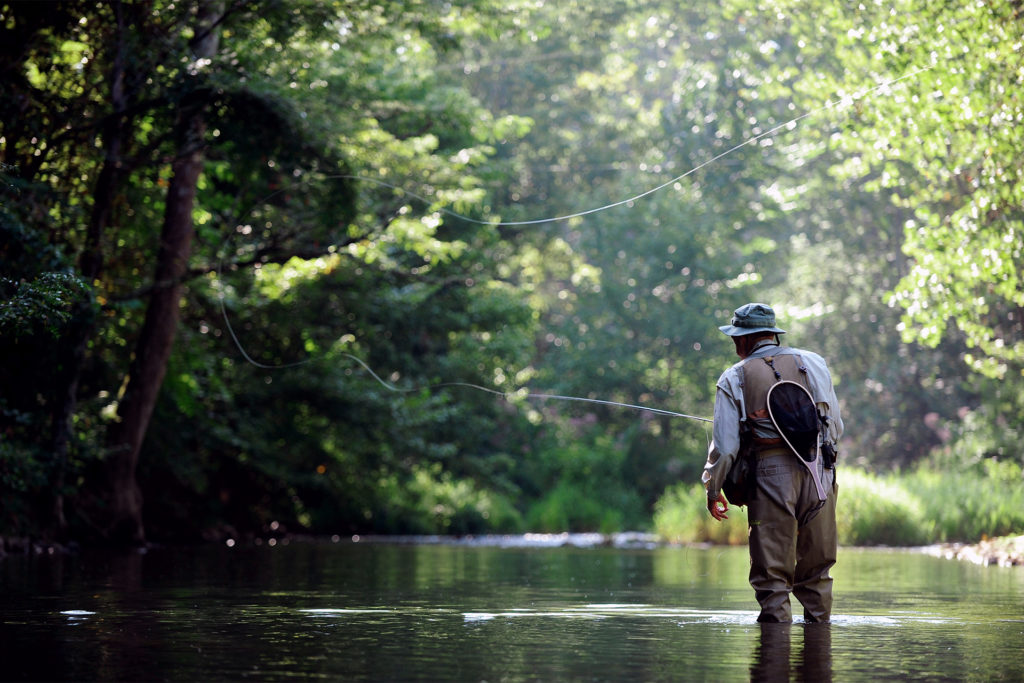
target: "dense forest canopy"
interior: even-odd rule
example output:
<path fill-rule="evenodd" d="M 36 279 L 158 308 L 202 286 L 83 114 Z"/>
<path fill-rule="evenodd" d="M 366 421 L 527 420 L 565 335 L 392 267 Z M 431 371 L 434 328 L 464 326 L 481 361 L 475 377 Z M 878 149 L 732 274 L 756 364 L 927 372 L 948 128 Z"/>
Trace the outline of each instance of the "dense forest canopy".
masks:
<path fill-rule="evenodd" d="M 709 2 L 686 8 L 659 0 L 477 2 L 278 0 L 0 2 L 0 523 L 5 532 L 129 542 L 258 533 L 279 528 L 318 533 L 642 528 L 668 485 L 698 479 L 709 434 L 699 421 L 601 403 L 530 398 L 530 392 L 640 405 L 699 416 L 710 414 L 715 378 L 735 357 L 717 329 L 737 306 L 755 300 L 773 303 L 790 342 L 828 357 L 847 418 L 843 462 L 881 471 L 931 460 L 951 469 L 993 459 L 1018 461 L 1024 386 L 1022 247 L 1022 18 L 1016 1 L 966 2 L 935 8 L 923 2 Z"/>

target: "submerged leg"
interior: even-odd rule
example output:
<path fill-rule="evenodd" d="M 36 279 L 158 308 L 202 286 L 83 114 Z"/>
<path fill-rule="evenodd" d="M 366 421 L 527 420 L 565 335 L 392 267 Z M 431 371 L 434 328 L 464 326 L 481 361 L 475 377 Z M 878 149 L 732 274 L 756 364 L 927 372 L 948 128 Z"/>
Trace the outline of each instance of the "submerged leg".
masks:
<path fill-rule="evenodd" d="M 795 562 L 794 539 L 797 524 L 792 518 L 769 521 L 762 517 L 759 524 L 750 527 L 750 548 L 751 564 L 749 580 L 761 609 L 758 622 L 792 622 L 790 597 L 793 581 L 792 568 Z"/>
<path fill-rule="evenodd" d="M 806 622 L 829 622 L 832 606 L 832 578 L 828 572 L 836 562 L 837 554 L 836 507 L 837 489 L 833 484 L 833 476 L 827 476 L 829 494 L 825 505 L 805 524 L 798 530 L 793 592 L 804 608 L 804 618 Z M 826 475 L 831 475 L 831 471 L 826 471 Z"/>
<path fill-rule="evenodd" d="M 764 458 L 758 464 L 758 492 L 749 505 L 749 544 L 751 564 L 749 579 L 761 608 L 759 622 L 791 622 L 792 618 L 789 596 L 793 586 L 796 557 L 797 520 L 794 513 L 798 489 L 796 481 L 805 479 L 794 469 L 798 466 L 785 456 Z"/>

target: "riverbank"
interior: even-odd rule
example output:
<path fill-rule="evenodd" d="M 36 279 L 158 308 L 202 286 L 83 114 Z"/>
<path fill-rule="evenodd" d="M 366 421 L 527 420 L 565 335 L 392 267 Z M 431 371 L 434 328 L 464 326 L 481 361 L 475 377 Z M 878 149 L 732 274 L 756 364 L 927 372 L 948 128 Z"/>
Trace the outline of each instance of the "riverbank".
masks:
<path fill-rule="evenodd" d="M 80 548 L 79 544 L 73 541 L 69 543 L 59 543 L 25 537 L 0 536 L 0 558 L 9 555 L 63 555 L 77 553 Z"/>
<path fill-rule="evenodd" d="M 1016 566 L 1024 566 L 1024 535 L 987 539 L 975 544 L 950 543 L 931 546 L 926 549 L 929 553 L 941 557 L 966 561 L 981 565 Z"/>
<path fill-rule="evenodd" d="M 279 539 L 251 539 L 252 544 L 287 545 L 292 541 L 303 542 L 350 542 L 430 545 L 434 544 L 484 546 L 515 548 L 572 546 L 577 548 L 610 547 L 622 549 L 649 549 L 667 544 L 665 540 L 654 534 L 637 532 L 609 533 L 569 533 L 553 534 L 533 533 L 510 535 L 447 536 L 429 535 L 404 536 L 400 535 L 371 535 L 322 538 L 296 536 Z M 988 539 L 975 543 L 944 543 L 927 546 L 922 549 L 925 553 L 946 559 L 966 561 L 985 566 L 1024 566 L 1024 535 Z M 76 542 L 66 545 L 36 541 L 32 539 L 4 537 L 0 536 L 0 558 L 6 555 L 48 555 L 77 553 L 80 549 Z M 231 548 L 237 543 L 233 538 L 225 542 Z M 713 545 L 709 544 L 685 544 L 690 545 Z"/>

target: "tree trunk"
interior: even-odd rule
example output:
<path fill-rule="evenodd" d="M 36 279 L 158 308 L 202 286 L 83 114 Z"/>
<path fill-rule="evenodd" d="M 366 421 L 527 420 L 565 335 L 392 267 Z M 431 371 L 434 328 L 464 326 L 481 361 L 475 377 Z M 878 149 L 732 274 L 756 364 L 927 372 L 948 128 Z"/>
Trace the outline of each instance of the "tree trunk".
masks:
<path fill-rule="evenodd" d="M 85 246 L 79 260 L 79 268 L 82 279 L 91 286 L 102 273 L 104 260 L 102 248 L 103 233 L 112 221 L 113 209 L 121 180 L 122 152 L 131 128 L 125 84 L 127 63 L 126 48 L 126 26 L 122 3 L 113 3 L 117 24 L 110 78 L 111 113 L 103 128 L 104 161 L 93 192 L 93 205 L 87 229 Z M 79 382 L 89 340 L 96 331 L 92 299 L 77 302 L 72 311 L 72 324 L 65 339 L 66 351 L 61 360 L 62 394 L 57 398 L 52 416 L 52 451 L 54 460 L 50 533 L 58 538 L 67 530 L 63 498 L 67 463 L 73 429 L 72 419 L 76 409 Z"/>
<path fill-rule="evenodd" d="M 107 481 L 110 488 L 107 539 L 116 543 L 139 544 L 145 542 L 141 490 L 136 479 L 136 470 L 142 443 L 164 378 L 178 323 L 184 276 L 188 267 L 194 229 L 192 218 L 197 182 L 203 168 L 205 127 L 204 114 L 207 95 L 199 90 L 186 97 L 180 108 L 177 129 L 177 155 L 173 162 L 156 265 L 154 287 L 130 366 L 127 386 L 118 408 L 118 419 L 108 431 Z M 216 54 L 219 34 L 216 28 L 219 15 L 217 2 L 203 2 L 200 6 L 196 36 L 191 49 L 196 60 L 208 59 Z"/>

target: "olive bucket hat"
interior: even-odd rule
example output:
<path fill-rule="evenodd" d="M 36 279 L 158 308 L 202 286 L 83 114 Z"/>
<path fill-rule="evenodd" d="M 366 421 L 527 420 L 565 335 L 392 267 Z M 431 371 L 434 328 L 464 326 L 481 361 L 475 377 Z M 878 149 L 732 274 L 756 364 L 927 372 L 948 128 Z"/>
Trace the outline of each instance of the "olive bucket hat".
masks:
<path fill-rule="evenodd" d="M 735 310 L 730 325 L 720 326 L 719 329 L 728 336 L 735 337 L 758 333 L 767 332 L 779 334 L 784 334 L 786 331 L 775 326 L 775 313 L 771 307 L 762 303 L 748 303 Z"/>

